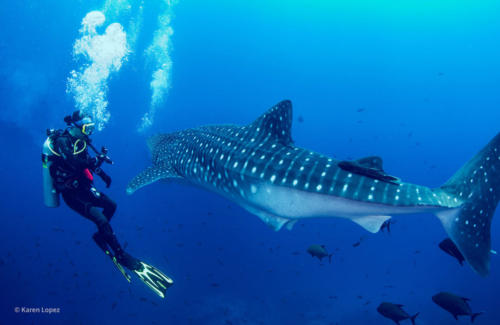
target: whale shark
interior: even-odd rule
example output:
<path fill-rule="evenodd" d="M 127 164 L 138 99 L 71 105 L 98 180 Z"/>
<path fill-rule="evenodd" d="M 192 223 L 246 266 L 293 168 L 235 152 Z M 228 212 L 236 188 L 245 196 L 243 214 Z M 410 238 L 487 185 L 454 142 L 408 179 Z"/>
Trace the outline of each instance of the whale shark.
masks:
<path fill-rule="evenodd" d="M 349 219 L 373 233 L 378 232 L 383 223 L 396 215 L 423 213 L 433 213 L 438 217 L 448 235 L 474 270 L 483 277 L 489 273 L 491 244 L 490 233 L 491 221 L 500 197 L 500 134 L 496 135 L 484 148 L 461 168 L 442 187 L 434 188 L 404 182 L 384 171 L 382 159 L 376 155 L 355 160 L 338 160 L 316 152 L 295 146 L 291 136 L 292 116 L 292 101 L 284 100 L 274 106 L 253 122 L 245 126 L 229 125 L 203 126 L 172 133 L 155 135 L 147 140 L 152 154 L 152 165 L 133 178 L 127 186 L 127 193 L 131 194 L 140 188 L 162 179 L 180 179 L 223 195 L 257 216 L 274 230 L 291 229 L 298 219 L 322 217 L 337 217 Z"/>

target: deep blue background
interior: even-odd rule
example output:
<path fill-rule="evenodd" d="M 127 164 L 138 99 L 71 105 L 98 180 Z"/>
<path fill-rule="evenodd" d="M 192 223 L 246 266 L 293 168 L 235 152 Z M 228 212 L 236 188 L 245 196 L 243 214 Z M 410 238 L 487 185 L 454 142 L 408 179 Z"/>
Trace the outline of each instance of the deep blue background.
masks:
<path fill-rule="evenodd" d="M 62 117 L 75 109 L 72 98 L 64 92 L 69 71 L 78 67 L 71 53 L 83 15 L 102 6 L 101 1 L 22 1 L 3 2 L 0 14 L 0 143 L 2 147 L 0 201 L 2 221 L 0 233 L 0 324 L 317 324 L 391 324 L 375 311 L 381 301 L 401 303 L 410 314 L 421 311 L 416 324 L 457 324 L 453 317 L 436 306 L 429 298 L 439 291 L 450 291 L 470 298 L 472 309 L 487 311 L 476 319 L 477 324 L 499 324 L 500 257 L 493 255 L 490 276 L 483 279 L 439 250 L 436 244 L 446 236 L 438 220 L 432 215 L 399 216 L 391 234 L 369 234 L 358 226 L 342 219 L 300 220 L 293 231 L 273 232 L 260 220 L 229 201 L 200 189 L 176 183 L 156 183 L 128 197 L 124 190 L 128 180 L 150 163 L 144 135 L 135 132 L 141 115 L 148 110 L 150 69 L 145 63 L 143 51 L 150 41 L 156 24 L 156 2 L 148 1 L 137 51 L 109 83 L 109 106 L 112 116 L 107 128 L 95 136 L 95 142 L 107 145 L 116 164 L 105 169 L 113 178 L 112 188 L 105 191 L 120 205 L 112 223 L 119 238 L 128 243 L 129 252 L 159 267 L 176 280 L 163 301 L 136 279 L 129 286 L 90 238 L 96 227 L 63 205 L 58 209 L 45 208 L 42 202 L 40 153 L 46 127 L 63 127 Z M 430 186 L 441 185 L 500 130 L 500 23 L 498 19 L 500 3 L 493 1 L 384 1 L 208 1 L 182 0 L 174 7 L 172 87 L 151 131 L 146 135 L 214 123 L 249 123 L 277 101 L 287 98 L 294 102 L 293 137 L 297 145 L 346 160 L 376 154 L 383 157 L 386 171 L 407 181 Z M 332 264 L 321 264 L 304 252 L 310 244 L 324 244 L 334 255 Z M 15 315 L 14 306 L 62 308 L 58 315 Z M 492 225 L 492 247 L 499 250 L 500 219 L 497 212 Z M 362 237 L 360 247 L 351 246 Z"/>

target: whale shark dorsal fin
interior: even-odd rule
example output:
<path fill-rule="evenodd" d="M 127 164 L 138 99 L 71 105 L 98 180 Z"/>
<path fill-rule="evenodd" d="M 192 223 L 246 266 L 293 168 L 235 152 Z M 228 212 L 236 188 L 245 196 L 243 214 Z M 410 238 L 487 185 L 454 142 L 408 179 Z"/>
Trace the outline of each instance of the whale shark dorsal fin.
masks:
<path fill-rule="evenodd" d="M 247 127 L 255 134 L 255 139 L 258 141 L 262 141 L 270 136 L 275 140 L 286 146 L 294 143 L 291 137 L 292 113 L 292 104 L 290 100 L 283 100 L 271 108 L 251 124 Z"/>
<path fill-rule="evenodd" d="M 375 156 L 368 156 L 354 161 L 356 162 L 360 165 L 364 167 L 375 169 L 381 171 L 383 171 L 383 162 L 381 157 Z"/>
<path fill-rule="evenodd" d="M 165 166 L 152 166 L 147 168 L 134 177 L 129 183 L 126 190 L 127 194 L 132 194 L 137 190 L 145 186 L 155 182 L 161 179 L 172 178 L 179 178 L 180 176 L 171 169 Z"/>

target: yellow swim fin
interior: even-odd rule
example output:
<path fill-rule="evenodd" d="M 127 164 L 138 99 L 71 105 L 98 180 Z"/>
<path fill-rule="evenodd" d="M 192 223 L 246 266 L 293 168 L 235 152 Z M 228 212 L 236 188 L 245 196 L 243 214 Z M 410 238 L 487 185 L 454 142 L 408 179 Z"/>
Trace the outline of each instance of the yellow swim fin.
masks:
<path fill-rule="evenodd" d="M 164 298 L 166 291 L 169 287 L 173 285 L 173 280 L 154 267 L 145 263 L 145 262 L 140 261 L 140 266 L 137 270 L 133 270 L 134 273 L 152 290 L 162 298 Z"/>
<path fill-rule="evenodd" d="M 106 251 L 107 254 L 111 257 L 113 262 L 118 269 L 129 283 L 131 282 L 131 276 L 126 272 L 124 268 L 117 260 L 115 256 L 111 256 L 109 252 L 110 251 Z"/>

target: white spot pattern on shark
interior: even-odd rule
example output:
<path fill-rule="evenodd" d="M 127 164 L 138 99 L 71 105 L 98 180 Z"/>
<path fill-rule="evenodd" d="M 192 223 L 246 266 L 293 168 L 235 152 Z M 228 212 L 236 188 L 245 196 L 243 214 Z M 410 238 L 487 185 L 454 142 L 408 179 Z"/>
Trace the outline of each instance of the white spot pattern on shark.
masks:
<path fill-rule="evenodd" d="M 174 133 L 154 136 L 148 142 L 152 155 L 153 165 L 134 178 L 128 186 L 127 192 L 131 193 L 139 188 L 163 178 L 182 178 L 228 197 L 259 217 L 276 230 L 285 225 L 291 228 L 297 219 L 311 217 L 341 217 L 350 219 L 372 232 L 377 231 L 381 224 L 393 215 L 429 211 L 437 214 L 450 237 L 473 268 L 480 274 L 485 275 L 489 270 L 490 236 L 491 219 L 499 199 L 500 179 L 500 158 L 498 151 L 500 144 L 500 135 L 496 136 L 489 144 L 461 169 L 442 187 L 435 189 L 403 182 L 397 178 L 386 174 L 382 168 L 382 160 L 378 157 L 368 157 L 353 161 L 339 161 L 321 154 L 294 146 L 291 136 L 292 110 L 290 101 L 282 101 L 273 107 L 251 124 L 244 126 L 222 125 L 198 127 Z"/>

